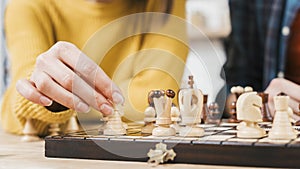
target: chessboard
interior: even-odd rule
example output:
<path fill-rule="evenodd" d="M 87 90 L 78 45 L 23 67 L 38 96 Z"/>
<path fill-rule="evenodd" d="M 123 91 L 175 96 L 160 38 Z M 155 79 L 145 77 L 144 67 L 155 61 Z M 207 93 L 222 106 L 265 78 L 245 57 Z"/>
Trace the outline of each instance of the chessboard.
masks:
<path fill-rule="evenodd" d="M 219 125 L 209 124 L 203 124 L 199 125 L 206 131 L 203 137 L 181 137 L 177 136 L 163 137 L 148 136 L 142 135 L 138 127 L 129 127 L 125 136 L 106 136 L 101 133 L 101 128 L 93 129 L 80 132 L 75 132 L 62 135 L 52 136 L 45 137 L 45 157 L 66 158 L 95 159 L 102 160 L 137 161 L 146 162 L 148 159 L 147 154 L 150 149 L 154 149 L 156 144 L 163 143 L 167 145 L 168 149 L 173 149 L 176 154 L 175 158 L 171 163 L 207 164 L 214 165 L 250 166 L 257 167 L 281 167 L 298 168 L 300 165 L 300 139 L 299 134 L 296 139 L 288 140 L 269 140 L 268 136 L 257 139 L 242 139 L 236 137 L 237 130 L 236 129 L 237 123 L 230 123 L 224 122 Z M 271 123 L 264 122 L 259 124 L 267 133 L 272 128 Z M 299 133 L 300 127 L 293 126 Z"/>

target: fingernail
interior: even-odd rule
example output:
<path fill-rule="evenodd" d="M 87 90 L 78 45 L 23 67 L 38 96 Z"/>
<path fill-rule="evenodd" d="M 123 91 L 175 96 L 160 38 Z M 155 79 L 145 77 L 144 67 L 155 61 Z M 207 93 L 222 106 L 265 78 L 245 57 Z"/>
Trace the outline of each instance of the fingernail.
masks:
<path fill-rule="evenodd" d="M 112 96 L 113 100 L 114 103 L 117 104 L 123 104 L 124 103 L 124 99 L 122 95 L 119 93 L 118 92 L 114 92 Z"/>
<path fill-rule="evenodd" d="M 90 107 L 86 104 L 82 102 L 79 102 L 77 105 L 77 110 L 80 112 L 84 113 L 88 113 L 90 111 Z"/>
<path fill-rule="evenodd" d="M 102 104 L 100 108 L 100 110 L 103 114 L 107 115 L 111 115 L 113 112 L 114 111 L 112 107 L 106 104 Z"/>
<path fill-rule="evenodd" d="M 49 99 L 49 98 L 42 96 L 40 97 L 40 101 L 44 106 L 48 106 L 52 105 L 52 100 Z"/>

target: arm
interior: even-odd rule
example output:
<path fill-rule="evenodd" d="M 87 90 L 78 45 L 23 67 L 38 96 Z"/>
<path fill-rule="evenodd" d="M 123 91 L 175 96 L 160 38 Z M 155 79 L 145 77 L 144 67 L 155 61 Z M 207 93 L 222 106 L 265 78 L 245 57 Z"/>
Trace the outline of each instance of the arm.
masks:
<path fill-rule="evenodd" d="M 8 41 L 8 46 L 12 59 L 12 73 L 13 79 L 12 84 L 6 95 L 3 110 L 4 118 L 3 118 L 6 129 L 16 133 L 20 133 L 24 125 L 26 118 L 30 118 L 35 119 L 35 126 L 41 135 L 48 123 L 64 123 L 72 114 L 73 110 L 57 109 L 57 107 L 62 108 L 58 103 L 66 107 L 82 112 L 88 112 L 90 106 L 105 114 L 109 114 L 113 111 L 112 106 L 112 102 L 117 103 L 122 103 L 123 99 L 118 88 L 108 77 L 101 68 L 84 54 L 73 44 L 66 42 L 59 42 L 54 45 L 54 33 L 52 30 L 51 20 L 47 18 L 46 9 L 47 3 L 44 1 L 34 1 L 16 0 L 11 2 L 6 14 L 6 33 Z M 14 88 L 16 86 L 17 90 L 23 97 L 17 94 Z M 59 111 L 57 114 L 51 111 Z M 13 12 L 17 11 L 18 15 Z"/>
<path fill-rule="evenodd" d="M 128 66 L 124 67 L 124 69 L 120 68 L 119 77 L 116 73 L 113 79 L 121 88 L 126 99 L 125 106 L 125 116 L 129 121 L 141 120 L 144 114 L 142 113 L 147 106 L 147 96 L 149 91 L 155 89 L 171 89 L 175 91 L 179 89 L 187 55 L 189 50 L 185 43 L 187 39 L 180 39 L 181 41 L 163 35 L 153 34 L 145 34 L 143 40 L 141 50 L 132 57 L 132 61 L 128 61 Z M 185 19 L 185 0 L 174 0 L 171 14 Z M 167 22 L 162 31 L 175 31 L 168 34 L 184 34 L 183 37 L 185 37 L 185 26 L 168 22 Z M 129 71 L 125 69 L 132 69 Z"/>
<path fill-rule="evenodd" d="M 26 118 L 31 118 L 36 119 L 39 132 L 41 134 L 45 127 L 45 122 L 58 121 L 65 121 L 72 113 L 64 112 L 56 114 L 55 115 L 43 107 L 32 103 L 19 95 L 16 91 L 15 87 L 18 79 L 28 78 L 33 70 L 36 58 L 39 54 L 47 50 L 54 42 L 52 35 L 51 24 L 38 1 L 11 0 L 8 4 L 5 15 L 5 31 L 10 60 L 11 62 L 11 82 L 4 96 L 2 110 L 2 124 L 5 130 L 15 133 L 21 134 Z"/>

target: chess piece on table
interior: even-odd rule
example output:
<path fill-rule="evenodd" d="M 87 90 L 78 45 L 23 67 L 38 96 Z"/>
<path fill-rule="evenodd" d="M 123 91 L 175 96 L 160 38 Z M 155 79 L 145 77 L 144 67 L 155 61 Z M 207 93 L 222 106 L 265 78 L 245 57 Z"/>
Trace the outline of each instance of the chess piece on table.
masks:
<path fill-rule="evenodd" d="M 272 118 L 268 104 L 268 99 L 269 95 L 268 93 L 264 93 L 262 92 L 257 94 L 262 98 L 262 105 L 261 110 L 263 122 L 272 122 L 273 120 L 273 118 Z"/>
<path fill-rule="evenodd" d="M 23 131 L 24 136 L 21 139 L 21 141 L 25 142 L 29 142 L 40 141 L 41 139 L 37 136 L 37 132 L 33 125 L 32 121 L 33 120 L 29 118 L 27 119 L 26 120 L 26 121 Z"/>
<path fill-rule="evenodd" d="M 260 109 L 262 105 L 262 101 L 261 97 L 258 96 L 256 92 L 248 92 L 243 94 L 238 98 L 236 106 L 237 108 L 237 119 L 242 121 L 237 128 L 237 137 L 242 138 L 260 138 L 266 135 L 266 131 L 258 126 L 258 122 L 262 122 L 262 117 Z"/>
<path fill-rule="evenodd" d="M 178 96 L 179 101 L 180 113 L 182 118 L 182 122 L 181 122 L 184 126 L 180 128 L 179 136 L 197 137 L 200 137 L 204 135 L 204 129 L 203 129 L 197 125 L 201 123 L 201 114 L 203 106 L 203 95 L 200 89 L 194 89 L 193 84 L 194 84 L 193 77 L 194 76 L 189 76 L 189 80 L 188 84 L 191 86 L 189 88 L 181 89 L 179 92 L 179 98 Z"/>
<path fill-rule="evenodd" d="M 154 127 L 156 113 L 154 108 L 153 97 L 154 91 L 150 91 L 152 92 L 149 92 L 148 97 L 148 101 L 149 105 L 146 109 L 144 113 L 145 117 L 144 116 L 144 121 L 145 125 L 144 126 L 141 130 L 142 133 L 147 134 L 152 134 L 152 132 L 155 127 L 155 125 Z"/>
<path fill-rule="evenodd" d="M 80 130 L 80 129 L 76 116 L 76 114 L 75 111 L 69 120 L 66 127 L 65 131 L 68 132 L 76 132 Z"/>
<path fill-rule="evenodd" d="M 172 122 L 171 127 L 175 129 L 176 133 L 179 133 L 180 129 L 180 127 L 178 123 L 180 121 L 181 121 L 180 115 L 180 111 L 179 110 L 176 106 L 172 106 L 171 111 L 171 120 Z"/>
<path fill-rule="evenodd" d="M 124 135 L 126 134 L 126 129 L 123 122 L 122 123 L 121 117 L 123 114 L 123 113 L 122 109 L 120 105 L 115 105 L 114 108 L 114 113 L 107 117 L 107 122 L 104 127 L 103 132 L 104 135 L 109 135 L 113 136 Z"/>
<path fill-rule="evenodd" d="M 61 134 L 59 132 L 61 131 L 60 127 L 58 123 L 51 123 L 53 124 L 49 124 L 49 128 L 48 131 L 50 132 L 49 136 L 55 136 Z"/>
<path fill-rule="evenodd" d="M 275 96 L 274 99 L 275 111 L 275 115 L 273 120 L 273 124 L 271 129 L 269 132 L 269 139 L 274 140 L 287 140 L 294 139 L 297 137 L 297 133 L 295 129 L 292 127 L 290 119 L 290 114 L 292 113 L 292 109 L 288 107 L 289 96 L 285 96 L 281 95 L 279 96 Z"/>
<path fill-rule="evenodd" d="M 216 125 L 220 124 L 222 116 L 221 112 L 219 110 L 219 105 L 215 102 L 211 102 L 213 103 L 210 103 L 208 107 L 208 111 L 207 120 L 204 122 L 207 124 L 218 124 Z"/>
<path fill-rule="evenodd" d="M 161 90 L 157 90 L 155 91 L 153 96 L 154 106 L 157 114 L 156 121 L 156 125 L 159 125 L 153 129 L 152 134 L 152 135 L 157 136 L 172 136 L 176 135 L 176 130 L 170 126 L 172 122 L 171 119 L 171 113 L 172 101 L 175 96 L 175 92 L 172 90 L 168 89 L 165 93 L 166 95 L 166 99 L 164 95 L 164 94 Z"/>
<path fill-rule="evenodd" d="M 204 94 L 206 95 L 203 95 L 203 106 L 201 116 L 201 123 L 206 123 L 208 112 L 208 108 L 207 103 L 208 99 L 208 95 Z"/>

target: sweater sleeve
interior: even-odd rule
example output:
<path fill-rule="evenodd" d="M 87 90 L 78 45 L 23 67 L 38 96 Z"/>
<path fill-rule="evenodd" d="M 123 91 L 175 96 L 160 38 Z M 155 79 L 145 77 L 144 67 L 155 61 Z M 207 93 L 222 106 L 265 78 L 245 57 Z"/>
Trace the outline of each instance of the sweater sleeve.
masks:
<path fill-rule="evenodd" d="M 173 89 L 176 93 L 179 89 L 185 65 L 186 58 L 188 53 L 188 48 L 186 36 L 186 29 L 184 20 L 185 16 L 185 0 L 177 0 L 173 2 L 171 13 L 174 17 L 169 18 L 157 33 L 150 33 L 144 34 L 142 38 L 141 49 L 130 57 L 123 63 L 128 66 L 119 65 L 119 72 L 117 70 L 113 79 L 121 88 L 126 98 L 125 109 L 125 118 L 129 121 L 139 121 L 143 120 L 144 114 L 143 112 L 148 105 L 147 96 L 149 91 L 155 89 Z M 147 7 L 149 11 L 152 12 L 151 7 Z M 177 102 L 176 97 L 173 101 Z M 132 70 L 130 72 L 126 69 Z M 129 64 L 125 64 L 126 61 Z M 127 76 L 125 72 L 128 72 Z"/>
<path fill-rule="evenodd" d="M 39 0 L 32 1 L 24 0 L 11 0 L 8 4 L 5 13 L 5 33 L 7 41 L 7 46 L 11 64 L 11 82 L 4 96 L 1 111 L 1 117 L 3 128 L 10 133 L 22 134 L 22 130 L 26 121 L 26 118 L 30 118 L 34 119 L 35 124 L 34 124 L 40 135 L 45 134 L 45 130 L 48 124 L 53 122 L 62 123 L 66 121 L 72 114 L 71 110 L 57 113 L 52 113 L 42 106 L 33 103 L 27 100 L 17 93 L 15 87 L 17 80 L 24 78 L 28 78 L 33 70 L 37 56 L 50 48 L 55 43 L 50 18 L 48 17 L 45 3 Z"/>

